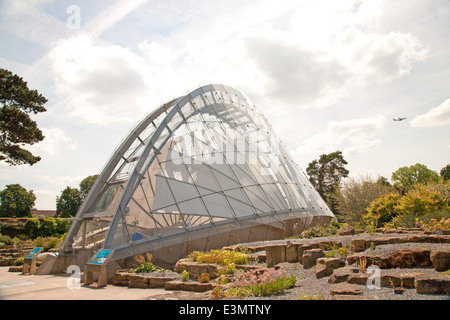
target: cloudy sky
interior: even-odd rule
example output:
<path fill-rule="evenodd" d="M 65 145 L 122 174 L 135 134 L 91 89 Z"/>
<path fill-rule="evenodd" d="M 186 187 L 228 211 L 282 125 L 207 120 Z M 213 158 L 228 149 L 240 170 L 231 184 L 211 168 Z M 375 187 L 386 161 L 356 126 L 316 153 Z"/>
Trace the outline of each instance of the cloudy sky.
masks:
<path fill-rule="evenodd" d="M 46 137 L 44 141 L 29 148 L 43 159 L 33 166 L 12 167 L 0 163 L 0 187 L 17 182 L 37 195 L 36 208 L 55 209 L 55 199 L 66 186 L 77 186 L 84 177 L 99 172 L 117 146 L 136 123 L 162 103 L 209 83 L 222 83 L 243 91 L 264 114 L 302 169 L 322 154 L 342 150 L 352 177 L 367 173 L 388 177 L 400 167 L 421 163 L 438 172 L 450 162 L 450 5 L 449 0 L 322 0 L 318 1 L 282 0 L 95 0 L 0 0 L 0 66 L 18 74 L 48 99 L 47 112 L 34 117 Z M 408 117 L 404 122 L 393 122 L 393 117 Z"/>

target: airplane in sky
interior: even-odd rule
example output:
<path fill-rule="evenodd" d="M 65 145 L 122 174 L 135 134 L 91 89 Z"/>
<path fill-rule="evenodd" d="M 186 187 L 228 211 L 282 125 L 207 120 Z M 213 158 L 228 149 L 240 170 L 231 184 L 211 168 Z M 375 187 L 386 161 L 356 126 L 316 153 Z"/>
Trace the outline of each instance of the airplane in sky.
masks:
<path fill-rule="evenodd" d="M 392 119 L 394 120 L 392 121 L 400 121 L 398 122 L 405 120 L 406 118 L 397 117 Z"/>

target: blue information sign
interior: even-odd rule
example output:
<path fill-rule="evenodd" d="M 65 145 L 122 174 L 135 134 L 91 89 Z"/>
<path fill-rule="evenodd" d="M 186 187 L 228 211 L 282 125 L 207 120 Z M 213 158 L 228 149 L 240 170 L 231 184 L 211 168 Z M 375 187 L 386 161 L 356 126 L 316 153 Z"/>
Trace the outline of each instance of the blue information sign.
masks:
<path fill-rule="evenodd" d="M 113 250 L 111 249 L 104 249 L 97 251 L 97 252 L 91 259 L 88 263 L 92 264 L 101 265 L 105 263 L 111 256 L 113 252 Z"/>
<path fill-rule="evenodd" d="M 37 247 L 35 248 L 30 252 L 28 254 L 26 257 L 26 258 L 31 259 L 33 258 L 43 250 L 43 247 Z"/>

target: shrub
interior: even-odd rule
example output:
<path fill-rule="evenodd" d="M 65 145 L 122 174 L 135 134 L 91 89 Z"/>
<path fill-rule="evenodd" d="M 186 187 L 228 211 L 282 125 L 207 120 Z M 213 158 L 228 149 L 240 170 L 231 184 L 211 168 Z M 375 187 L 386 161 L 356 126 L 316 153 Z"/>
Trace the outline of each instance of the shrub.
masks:
<path fill-rule="evenodd" d="M 42 222 L 40 227 L 39 230 L 39 235 L 43 237 L 52 237 L 56 235 L 56 229 L 57 225 L 55 219 L 51 217 L 45 217 L 43 222 Z"/>
<path fill-rule="evenodd" d="M 29 218 L 25 224 L 24 226 L 24 230 L 27 235 L 33 238 L 40 236 L 40 230 L 39 232 L 40 226 L 40 222 L 38 219 L 34 218 Z"/>
<path fill-rule="evenodd" d="M 414 189 L 410 191 L 402 197 L 398 203 L 395 208 L 399 214 L 412 214 L 416 216 L 423 214 L 428 214 L 432 212 L 437 210 L 444 209 L 446 206 L 445 200 L 438 191 L 433 191 L 429 189 L 423 185 L 416 185 Z"/>
<path fill-rule="evenodd" d="M 13 264 L 15 266 L 19 266 L 23 265 L 24 259 L 24 257 L 23 257 L 16 259 Z"/>
<path fill-rule="evenodd" d="M 211 250 L 208 252 L 194 251 L 187 257 L 190 259 L 197 262 L 202 263 L 215 263 L 223 265 L 236 264 L 243 264 L 247 263 L 248 259 L 247 254 L 239 252 L 228 250 Z"/>
<path fill-rule="evenodd" d="M 336 203 L 337 212 L 335 213 L 339 221 L 343 221 L 353 225 L 356 223 L 361 223 L 363 216 L 367 214 L 367 210 L 372 201 L 390 192 L 392 188 L 380 178 L 376 180 L 368 175 L 366 176 L 362 176 L 358 178 L 350 178 L 343 182 L 341 184 L 334 192 L 333 197 Z"/>
<path fill-rule="evenodd" d="M 52 237 L 37 237 L 34 242 L 34 246 L 39 247 L 43 247 L 45 250 L 46 251 L 50 249 L 59 248 L 62 243 L 61 239 L 60 238 Z"/>
<path fill-rule="evenodd" d="M 184 270 L 181 275 L 182 277 L 182 281 L 186 281 L 190 279 L 189 278 L 190 276 L 188 271 L 186 270 Z"/>
<path fill-rule="evenodd" d="M 205 273 L 203 273 L 198 277 L 198 281 L 201 283 L 208 283 L 210 280 L 210 275 Z"/>
<path fill-rule="evenodd" d="M 159 269 L 154 265 L 150 262 L 145 262 L 143 263 L 137 267 L 128 271 L 131 273 L 148 273 L 161 271 L 161 269 Z"/>
<path fill-rule="evenodd" d="M 330 224 L 328 225 L 317 225 L 307 229 L 300 234 L 300 238 L 308 238 L 321 237 L 325 237 L 332 236 L 336 234 L 338 229 L 335 225 Z"/>
<path fill-rule="evenodd" d="M 11 237 L 10 237 L 6 235 L 1 235 L 0 233 L 0 242 L 4 243 L 6 245 L 10 245 L 11 243 L 11 239 L 12 241 Z"/>
<path fill-rule="evenodd" d="M 56 218 L 56 229 L 55 231 L 56 235 L 61 236 L 67 233 L 70 228 L 71 224 L 70 220 L 62 218 Z"/>
<path fill-rule="evenodd" d="M 401 198 L 399 194 L 393 193 L 389 193 L 374 200 L 369 207 L 368 212 L 363 218 L 363 219 L 366 224 L 373 224 L 377 223 L 377 226 L 384 226 L 385 223 L 389 222 L 398 215 L 397 205 L 398 205 Z"/>

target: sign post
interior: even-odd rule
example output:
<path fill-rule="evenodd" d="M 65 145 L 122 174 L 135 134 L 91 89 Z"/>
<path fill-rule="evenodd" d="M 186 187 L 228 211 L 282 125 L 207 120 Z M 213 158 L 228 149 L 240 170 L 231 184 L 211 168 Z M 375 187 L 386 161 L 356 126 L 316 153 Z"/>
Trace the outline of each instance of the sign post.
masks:
<path fill-rule="evenodd" d="M 85 272 L 85 279 L 84 283 L 87 285 L 94 283 L 93 277 L 95 271 L 99 273 L 98 280 L 98 287 L 103 287 L 107 286 L 106 267 L 107 263 L 113 255 L 114 251 L 113 249 L 102 249 L 97 251 L 95 255 L 87 262 Z"/>
<path fill-rule="evenodd" d="M 30 252 L 28 254 L 24 259 L 23 263 L 23 267 L 22 274 L 26 274 L 29 273 L 29 275 L 34 275 L 36 271 L 36 263 L 37 255 L 45 248 L 41 247 L 36 247 Z"/>

